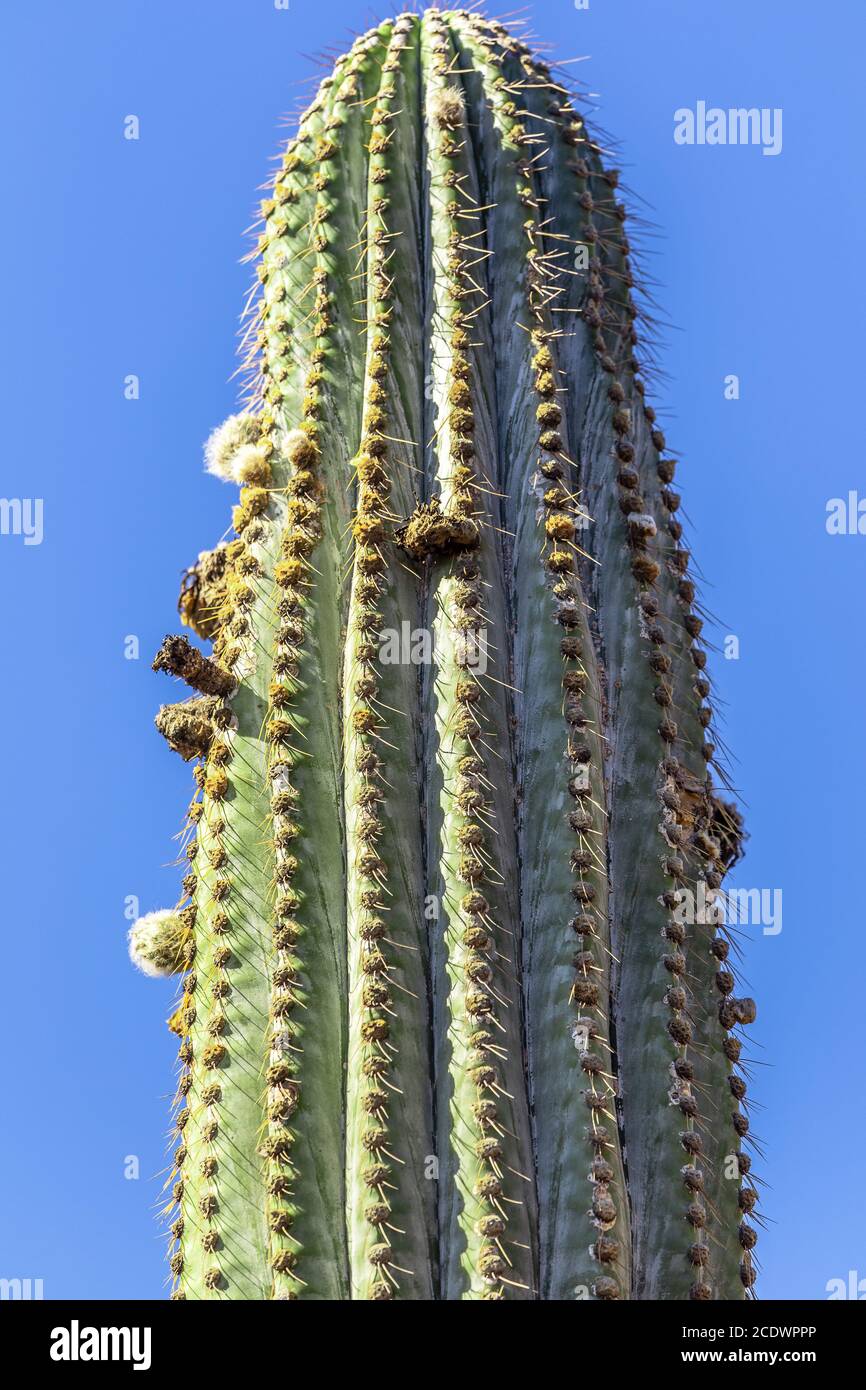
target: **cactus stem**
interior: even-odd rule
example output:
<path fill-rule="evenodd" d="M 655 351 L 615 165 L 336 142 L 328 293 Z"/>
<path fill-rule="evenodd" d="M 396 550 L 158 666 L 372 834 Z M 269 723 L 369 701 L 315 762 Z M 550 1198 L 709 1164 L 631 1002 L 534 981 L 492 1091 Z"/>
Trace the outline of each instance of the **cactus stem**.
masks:
<path fill-rule="evenodd" d="M 236 487 L 232 537 L 201 553 L 181 581 L 180 621 L 213 648 L 208 657 L 184 636 L 166 637 L 153 668 L 185 679 L 196 696 L 160 708 L 156 728 L 194 771 L 194 795 L 177 838 L 186 870 L 177 908 L 138 920 L 129 951 L 142 970 L 179 979 L 170 1028 L 180 1038 L 171 1172 L 166 1181 L 171 1298 L 312 1300 L 713 1299 L 753 1295 L 758 1189 L 751 1178 L 750 1075 L 740 1040 L 756 1006 L 736 991 L 737 932 L 683 912 L 691 897 L 711 905 L 743 843 L 740 816 L 715 790 L 730 786 L 707 674 L 707 618 L 684 537 L 675 461 L 647 399 L 654 320 L 649 299 L 633 300 L 638 239 L 602 147 L 548 65 L 501 25 L 468 11 L 432 11 L 385 22 L 357 39 L 324 80 L 282 157 L 250 233 L 254 279 L 241 316 L 239 373 L 243 406 L 207 439 L 205 469 Z"/>

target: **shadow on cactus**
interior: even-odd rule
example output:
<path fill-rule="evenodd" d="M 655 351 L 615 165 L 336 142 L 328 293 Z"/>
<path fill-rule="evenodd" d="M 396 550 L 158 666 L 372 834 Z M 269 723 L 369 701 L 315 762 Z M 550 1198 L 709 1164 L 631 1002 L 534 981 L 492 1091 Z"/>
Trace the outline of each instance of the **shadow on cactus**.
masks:
<path fill-rule="evenodd" d="M 754 1002 L 736 997 L 725 927 L 687 920 L 681 905 L 697 889 L 712 899 L 742 848 L 740 813 L 717 795 L 703 625 L 672 484 L 675 466 L 643 391 L 630 246 L 616 177 L 555 72 L 501 26 L 462 10 L 388 21 L 358 40 L 321 85 L 262 205 L 257 297 L 248 318 L 251 407 L 214 432 L 205 450 L 209 472 L 240 488 L 230 540 L 203 554 L 183 579 L 180 617 L 213 651 L 168 636 L 154 663 L 198 692 L 161 710 L 156 723 L 175 751 L 197 761 L 181 904 L 134 927 L 131 954 L 150 973 L 179 972 L 180 1075 L 170 1208 L 175 1299 L 736 1299 L 753 1289 L 755 1233 L 739 1029 L 754 1019 Z M 401 632 L 429 634 L 427 647 L 387 642 Z"/>

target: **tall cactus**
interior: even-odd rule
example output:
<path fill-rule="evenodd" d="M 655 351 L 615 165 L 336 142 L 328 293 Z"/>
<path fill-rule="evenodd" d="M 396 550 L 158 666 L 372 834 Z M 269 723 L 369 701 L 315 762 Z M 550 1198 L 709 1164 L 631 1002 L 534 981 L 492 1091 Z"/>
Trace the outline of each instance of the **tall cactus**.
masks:
<path fill-rule="evenodd" d="M 183 580 L 181 620 L 213 648 L 210 657 L 183 636 L 167 637 L 154 663 L 198 692 L 159 711 L 157 726 L 181 757 L 198 760 L 187 826 L 188 870 L 179 907 L 142 918 L 131 931 L 131 955 L 150 974 L 180 974 L 182 999 L 169 1024 L 182 1037 L 170 1208 L 173 1298 L 296 1299 L 734 1299 L 753 1288 L 755 1235 L 738 1026 L 754 1019 L 753 1001 L 735 997 L 725 926 L 688 905 L 713 904 L 742 840 L 739 813 L 717 794 L 702 624 L 672 485 L 674 466 L 640 380 L 630 249 L 616 179 L 557 75 L 500 25 L 464 11 L 429 11 L 388 21 L 358 40 L 321 85 L 278 169 L 258 245 L 260 294 L 249 305 L 250 408 L 215 430 L 205 451 L 210 472 L 241 486 L 230 540 L 203 554 Z"/>

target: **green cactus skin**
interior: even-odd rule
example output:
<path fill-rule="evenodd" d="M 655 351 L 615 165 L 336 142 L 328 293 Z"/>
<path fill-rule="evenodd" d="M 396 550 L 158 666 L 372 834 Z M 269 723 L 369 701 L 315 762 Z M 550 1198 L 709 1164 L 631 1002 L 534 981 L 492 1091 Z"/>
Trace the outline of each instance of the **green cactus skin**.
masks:
<path fill-rule="evenodd" d="M 148 915 L 131 935 L 132 958 L 149 974 L 181 973 L 181 1000 L 169 1024 L 182 1040 L 169 1205 L 173 1299 L 490 1300 L 739 1299 L 753 1290 L 755 1229 L 738 1027 L 754 1019 L 753 1001 L 735 998 L 724 928 L 683 918 L 684 890 L 714 895 L 740 850 L 740 816 L 713 789 L 712 717 L 700 620 L 667 452 L 639 374 L 633 268 L 616 179 L 557 75 L 504 28 L 467 11 L 431 11 L 386 22 L 354 42 L 302 118 L 262 209 L 257 291 L 247 307 L 248 408 L 208 441 L 209 470 L 242 485 L 231 538 L 186 575 L 179 611 L 213 654 L 169 636 L 154 662 L 198 693 L 160 710 L 156 725 L 183 759 L 198 759 L 185 839 L 190 866 L 176 910 Z"/>

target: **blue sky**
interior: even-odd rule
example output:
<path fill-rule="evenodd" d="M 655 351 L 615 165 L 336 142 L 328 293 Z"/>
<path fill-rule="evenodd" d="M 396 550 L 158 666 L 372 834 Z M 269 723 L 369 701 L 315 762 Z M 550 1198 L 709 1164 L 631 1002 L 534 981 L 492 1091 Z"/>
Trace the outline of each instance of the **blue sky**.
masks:
<path fill-rule="evenodd" d="M 249 279 L 242 236 L 279 139 L 279 122 L 309 90 L 310 56 L 383 17 L 351 0 L 293 1 L 286 13 L 267 0 L 89 0 L 77 6 L 48 0 L 4 10 L 6 70 L 0 102 L 5 158 L 2 496 L 44 498 L 43 544 L 0 534 L 5 659 L 0 850 L 4 931 L 0 1276 L 43 1278 L 45 1297 L 164 1297 L 165 1279 L 157 1207 L 176 1043 L 165 1027 L 172 989 L 133 973 L 125 954 L 124 900 L 135 894 L 143 911 L 174 902 L 181 870 L 170 865 L 192 777 L 156 735 L 151 719 L 171 688 L 148 668 L 163 633 L 174 628 L 179 573 L 226 528 L 229 493 L 201 472 L 201 440 L 234 407 L 235 327 Z M 620 139 L 628 184 L 653 206 L 656 291 L 671 324 L 662 359 L 669 377 L 655 400 L 674 448 L 708 603 L 740 645 L 739 659 L 712 661 L 752 837 L 736 885 L 783 890 L 783 930 L 774 936 L 750 927 L 745 976 L 759 1003 L 754 1091 L 771 1223 L 760 1243 L 763 1297 L 822 1299 L 829 1279 L 866 1276 L 866 1207 L 859 1199 L 866 1125 L 862 1100 L 863 707 L 866 535 L 827 535 L 826 501 L 866 487 L 866 471 L 854 434 L 864 290 L 857 266 L 863 217 L 861 67 L 866 25 L 861 7 L 750 0 L 592 0 L 585 11 L 564 0 L 526 6 L 559 57 L 592 56 L 572 69 L 599 96 L 601 124 Z M 706 104 L 783 109 L 783 149 L 775 158 L 754 147 L 677 146 L 673 138 L 675 109 Z M 140 140 L 122 138 L 126 115 L 140 117 Z M 126 375 L 140 377 L 140 399 L 123 399 Z M 140 660 L 124 659 L 126 636 L 140 639 Z M 739 400 L 724 399 L 727 375 L 739 376 Z M 140 1178 L 124 1178 L 126 1156 L 138 1156 Z"/>

